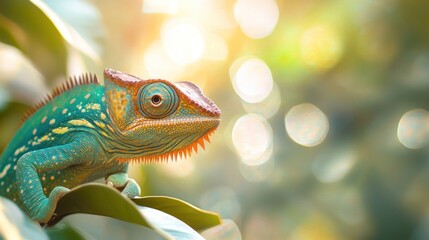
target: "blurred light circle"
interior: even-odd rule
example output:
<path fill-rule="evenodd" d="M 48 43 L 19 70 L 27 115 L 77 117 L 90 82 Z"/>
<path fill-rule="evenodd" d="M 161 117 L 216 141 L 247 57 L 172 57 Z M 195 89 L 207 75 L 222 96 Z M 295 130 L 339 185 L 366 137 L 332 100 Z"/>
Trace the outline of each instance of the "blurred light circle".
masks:
<path fill-rule="evenodd" d="M 183 19 L 171 19 L 162 25 L 161 36 L 162 43 L 166 51 L 172 60 L 182 65 L 187 65 L 193 63 L 202 57 L 205 48 L 205 44 L 203 36 L 199 28 L 190 22 Z"/>
<path fill-rule="evenodd" d="M 208 40 L 207 41 L 203 58 L 207 60 L 218 61 L 223 61 L 227 58 L 228 54 L 228 48 L 227 44 L 224 39 L 220 36 L 216 34 L 207 34 L 206 39 Z"/>
<path fill-rule="evenodd" d="M 253 114 L 249 114 L 243 116 L 237 120 L 233 128 L 232 133 L 232 140 L 233 144 L 243 163 L 249 165 L 253 166 L 260 165 L 264 163 L 271 157 L 272 153 L 272 141 L 273 135 L 271 127 L 267 121 L 259 115 Z"/>
<path fill-rule="evenodd" d="M 300 49 L 302 59 L 304 64 L 315 70 L 320 71 L 326 70 L 332 68 L 338 61 L 342 53 L 342 44 L 337 33 L 332 29 L 325 26 L 315 26 L 305 31 L 301 38 Z"/>
<path fill-rule="evenodd" d="M 262 38 L 270 35 L 273 30 L 278 22 L 279 12 L 278 6 L 274 0 L 238 0 L 234 7 L 234 15 L 240 27 L 244 33 L 248 36 L 252 38 Z"/>
<path fill-rule="evenodd" d="M 297 143 L 308 147 L 315 146 L 321 143 L 325 138 L 328 132 L 329 128 L 329 123 L 327 118 L 325 114 L 318 108 L 312 104 L 308 103 L 303 103 L 305 104 L 296 105 L 286 114 L 285 121 L 286 130 L 290 138 Z"/>
<path fill-rule="evenodd" d="M 341 180 L 350 170 L 353 166 L 356 160 L 355 153 L 348 148 L 343 147 L 334 151 L 330 151 L 326 154 L 323 154 L 314 161 L 312 166 L 312 170 L 314 175 L 319 181 L 327 183 L 331 182 L 335 182 Z"/>
<path fill-rule="evenodd" d="M 255 103 L 263 101 L 270 93 L 273 87 L 273 80 L 271 72 L 269 68 L 265 63 L 265 62 L 257 58 L 250 58 L 241 63 L 238 67 L 236 71 L 232 73 L 233 75 L 232 77 L 233 87 L 237 94 L 245 101 L 249 103 Z M 237 63 L 243 60 L 239 59 Z"/>
<path fill-rule="evenodd" d="M 266 98 L 262 101 L 258 103 L 248 103 L 244 101 L 242 103 L 244 109 L 249 113 L 255 113 L 265 118 L 270 118 L 277 113 L 280 107 L 281 103 L 281 96 L 279 88 L 275 82 L 274 82 L 272 90 L 268 97 Z"/>
<path fill-rule="evenodd" d="M 423 147 L 428 141 L 429 131 L 429 111 L 422 109 L 416 109 L 409 111 L 402 116 L 399 122 L 398 126 L 397 135 L 399 140 L 402 144 L 408 148 L 413 149 L 417 149 Z"/>

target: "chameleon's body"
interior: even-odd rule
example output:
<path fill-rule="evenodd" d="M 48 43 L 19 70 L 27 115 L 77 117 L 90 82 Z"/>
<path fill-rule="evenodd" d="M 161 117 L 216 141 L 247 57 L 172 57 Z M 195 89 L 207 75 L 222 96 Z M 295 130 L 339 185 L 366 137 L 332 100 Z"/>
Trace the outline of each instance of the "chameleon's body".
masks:
<path fill-rule="evenodd" d="M 0 194 L 14 201 L 31 217 L 40 222 L 47 222 L 54 212 L 58 199 L 72 188 L 86 182 L 105 177 L 108 184 L 118 188 L 122 188 L 125 195 L 132 197 L 140 194 L 140 189 L 134 180 L 128 178 L 126 173 L 129 162 L 144 162 L 162 160 L 188 154 L 197 149 L 197 143 L 204 146 L 204 142 L 219 124 L 220 111 L 213 102 L 204 96 L 199 88 L 189 82 L 172 83 L 162 80 L 142 80 L 134 76 L 107 69 L 105 73 L 104 85 L 99 84 L 94 76 L 73 79 L 54 92 L 54 96 L 36 109 L 24 123 L 3 153 L 0 160 Z"/>

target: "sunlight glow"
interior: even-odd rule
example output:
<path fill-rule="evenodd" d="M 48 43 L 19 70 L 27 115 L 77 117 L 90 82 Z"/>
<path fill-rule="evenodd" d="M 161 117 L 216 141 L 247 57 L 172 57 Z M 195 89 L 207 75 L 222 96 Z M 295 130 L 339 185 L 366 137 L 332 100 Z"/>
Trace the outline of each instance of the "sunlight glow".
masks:
<path fill-rule="evenodd" d="M 273 80 L 271 72 L 269 68 L 265 63 L 265 62 L 257 58 L 249 58 L 242 63 L 243 59 L 238 59 L 232 66 L 232 72 L 231 70 L 233 87 L 237 94 L 245 101 L 249 103 L 257 103 L 263 101 L 270 93 L 273 87 Z M 234 73 L 234 71 L 236 67 L 238 68 Z"/>
<path fill-rule="evenodd" d="M 265 37 L 271 34 L 275 27 L 278 21 L 279 15 L 279 10 L 277 5 L 274 0 L 238 0 L 234 7 L 234 15 L 243 32 L 248 36 L 256 39 Z"/>
<path fill-rule="evenodd" d="M 327 118 L 325 114 L 318 108 L 312 104 L 308 103 L 298 105 L 294 106 L 287 114 L 285 118 L 285 122 L 286 130 L 290 138 L 297 143 L 308 147 L 315 146 L 321 143 L 325 138 L 328 132 L 329 127 L 329 123 Z"/>
<path fill-rule="evenodd" d="M 190 159 L 182 158 L 180 158 L 176 161 L 171 161 L 164 163 L 160 163 L 158 169 L 163 172 L 167 175 L 169 176 L 173 176 L 179 178 L 183 178 L 188 176 L 193 173 L 195 169 L 195 165 L 193 161 Z"/>
<path fill-rule="evenodd" d="M 342 54 L 342 44 L 338 35 L 334 30 L 326 26 L 318 25 L 311 28 L 304 32 L 301 38 L 300 48 L 301 52 L 301 57 L 305 65 L 317 71 L 322 71 L 327 70 L 333 67 L 338 61 Z"/>
<path fill-rule="evenodd" d="M 168 79 L 172 80 L 174 79 L 178 79 L 181 74 L 183 73 L 184 69 L 171 59 L 170 58 L 162 46 L 161 42 L 156 42 L 150 46 L 147 50 L 144 55 L 144 60 L 143 58 L 145 69 L 146 69 L 148 78 L 155 78 Z M 135 68 L 137 68 L 141 65 L 139 65 Z"/>
<path fill-rule="evenodd" d="M 163 46 L 167 53 L 173 61 L 181 65 L 188 65 L 193 63 L 200 59 L 204 52 L 205 48 L 205 42 L 201 30 L 194 24 L 184 19 L 172 19 L 165 22 L 163 26 L 161 32 L 161 38 Z"/>
<path fill-rule="evenodd" d="M 207 34 L 206 38 L 207 40 L 205 51 L 203 57 L 206 60 L 219 61 L 225 61 L 228 55 L 228 47 L 224 39 L 220 36 L 216 34 Z"/>
<path fill-rule="evenodd" d="M 142 9 L 143 13 L 158 13 L 173 14 L 177 13 L 179 7 L 178 0 L 145 0 L 144 2 L 143 0 L 143 5 Z"/>
<path fill-rule="evenodd" d="M 243 163 L 253 166 L 262 164 L 267 161 L 268 161 L 271 156 L 272 152 L 272 143 L 273 135 L 271 127 L 267 121 L 259 115 L 253 114 L 249 114 L 243 116 L 237 120 L 233 128 L 232 133 L 232 140 L 233 144 Z"/>
<path fill-rule="evenodd" d="M 415 109 L 410 111 L 409 111 L 402 116 L 399 122 L 397 131 L 397 135 L 400 142 L 406 147 L 412 149 L 417 149 L 422 147 L 428 143 L 429 131 L 429 112 L 424 109 Z"/>
<path fill-rule="evenodd" d="M 280 107 L 281 103 L 281 96 L 279 88 L 275 82 L 274 83 L 271 93 L 263 101 L 256 103 L 248 103 L 244 101 L 242 103 L 244 109 L 249 113 L 255 113 L 267 119 L 270 118 L 275 115 L 278 111 Z"/>

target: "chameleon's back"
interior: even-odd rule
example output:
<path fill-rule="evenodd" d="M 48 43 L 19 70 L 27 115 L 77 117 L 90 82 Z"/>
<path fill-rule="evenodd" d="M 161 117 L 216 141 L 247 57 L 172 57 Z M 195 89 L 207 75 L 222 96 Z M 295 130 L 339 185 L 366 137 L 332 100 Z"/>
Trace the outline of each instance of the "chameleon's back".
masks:
<path fill-rule="evenodd" d="M 101 122 L 102 116 L 106 121 L 103 86 L 93 83 L 74 87 L 57 96 L 38 109 L 27 118 L 24 122 L 2 154 L 0 162 L 0 195 L 5 196 L 15 201 L 19 201 L 16 186 L 16 170 L 18 160 L 26 153 L 64 144 L 70 142 L 74 135 L 69 133 L 75 133 L 81 131 L 96 131 L 95 121 Z M 46 179 L 46 182 L 58 179 L 61 173 L 58 171 L 55 173 L 43 173 L 42 179 Z M 49 193 L 50 189 L 54 188 L 54 184 L 47 184 L 45 194 Z"/>

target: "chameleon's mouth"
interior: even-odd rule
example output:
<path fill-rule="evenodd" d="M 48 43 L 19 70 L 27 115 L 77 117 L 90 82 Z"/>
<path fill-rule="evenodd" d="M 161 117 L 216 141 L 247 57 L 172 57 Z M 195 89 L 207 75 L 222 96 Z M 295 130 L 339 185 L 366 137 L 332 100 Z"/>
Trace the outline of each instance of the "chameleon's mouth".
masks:
<path fill-rule="evenodd" d="M 198 151 L 198 144 L 205 151 L 205 141 L 210 143 L 210 136 L 217 130 L 214 128 L 190 144 L 182 148 L 165 153 L 153 155 L 144 156 L 133 158 L 116 158 L 117 161 L 121 162 L 142 163 L 165 162 L 171 160 L 176 161 L 179 157 L 182 158 L 190 157 L 194 151 L 196 154 Z"/>
<path fill-rule="evenodd" d="M 187 118 L 178 120 L 176 119 L 172 119 L 150 120 L 151 121 L 144 120 L 140 120 L 140 119 L 131 124 L 125 129 L 123 131 L 125 132 L 134 130 L 137 128 L 145 126 L 149 126 L 153 127 L 160 126 L 177 125 L 190 123 L 192 124 L 205 123 L 203 122 L 211 123 L 216 126 L 213 127 L 215 128 L 219 125 L 220 121 L 220 117 L 195 117 L 191 118 Z"/>

